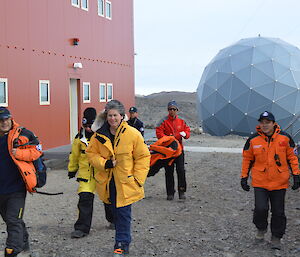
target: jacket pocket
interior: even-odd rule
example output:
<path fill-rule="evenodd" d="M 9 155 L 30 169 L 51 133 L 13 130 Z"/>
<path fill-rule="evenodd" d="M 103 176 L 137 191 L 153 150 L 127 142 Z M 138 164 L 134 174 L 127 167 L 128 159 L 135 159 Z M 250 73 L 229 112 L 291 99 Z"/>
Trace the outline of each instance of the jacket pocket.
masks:
<path fill-rule="evenodd" d="M 143 188 L 139 186 L 139 185 L 136 180 L 135 180 L 133 176 L 129 176 L 131 177 L 128 177 L 127 182 L 125 183 L 122 182 L 122 186 L 124 198 L 127 199 L 133 198 L 140 195 L 143 191 Z"/>

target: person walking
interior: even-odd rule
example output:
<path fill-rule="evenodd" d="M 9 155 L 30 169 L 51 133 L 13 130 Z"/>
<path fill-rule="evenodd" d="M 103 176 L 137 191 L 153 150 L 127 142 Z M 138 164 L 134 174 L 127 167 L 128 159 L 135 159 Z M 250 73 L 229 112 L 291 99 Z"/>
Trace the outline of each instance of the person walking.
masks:
<path fill-rule="evenodd" d="M 136 107 L 132 106 L 129 110 L 129 116 L 130 116 L 128 121 L 127 122 L 129 125 L 135 128 L 144 136 L 144 126 L 142 121 L 138 119 L 138 111 Z"/>
<path fill-rule="evenodd" d="M 68 173 L 69 179 L 74 178 L 77 174 L 77 181 L 79 182 L 78 191 L 79 200 L 77 205 L 79 213 L 78 218 L 74 225 L 74 230 L 71 234 L 71 238 L 81 238 L 89 234 L 91 226 L 93 213 L 94 193 L 96 186 L 96 182 L 93 176 L 93 167 L 90 165 L 86 156 L 86 149 L 94 132 L 90 129 L 96 117 L 96 111 L 93 107 L 89 107 L 84 110 L 82 122 L 82 126 L 79 132 L 76 136 L 73 142 L 71 152 L 69 156 Z M 113 223 L 113 219 L 109 204 L 105 206 L 106 220 L 107 218 L 108 222 Z"/>
<path fill-rule="evenodd" d="M 25 128 L 21 128 L 19 124 L 14 121 L 9 110 L 4 107 L 0 107 L 0 213 L 2 218 L 6 224 L 7 235 L 6 244 L 4 252 L 4 257 L 15 256 L 22 252 L 30 252 L 29 237 L 23 218 L 26 196 L 26 178 L 22 176 L 20 172 L 24 171 L 25 164 L 21 165 L 26 162 L 26 167 L 30 164 L 31 168 L 34 169 L 33 161 L 37 160 L 42 155 L 41 146 L 35 135 L 29 130 Z M 18 132 L 16 131 L 22 129 Z"/>
<path fill-rule="evenodd" d="M 131 205 L 144 197 L 144 191 L 143 187 L 150 167 L 150 153 L 140 132 L 130 126 L 124 121 L 125 115 L 125 109 L 123 104 L 117 100 L 112 100 L 106 104 L 104 113 L 99 114 L 92 128 L 95 132 L 86 151 L 89 161 L 95 169 L 96 188 L 100 198 L 104 202 L 112 205 L 112 209 L 115 228 L 115 240 L 113 256 L 118 257 L 129 254 L 129 246 L 131 242 Z"/>
<path fill-rule="evenodd" d="M 185 194 L 187 186 L 186 183 L 186 178 L 184 164 L 184 152 L 183 147 L 182 138 L 187 139 L 190 137 L 190 128 L 183 119 L 178 116 L 178 110 L 179 112 L 178 106 L 175 100 L 171 100 L 167 106 L 169 114 L 161 120 L 158 124 L 156 128 L 156 135 L 158 139 L 162 138 L 164 136 L 170 136 L 172 135 L 178 140 L 182 147 L 182 153 L 175 160 L 171 166 L 166 166 L 165 169 L 166 189 L 167 193 L 167 200 L 173 200 L 175 192 L 174 185 L 174 167 L 176 164 L 176 168 L 178 183 L 178 189 L 179 199 L 185 200 L 186 198 Z"/>
<path fill-rule="evenodd" d="M 258 120 L 259 123 L 256 128 L 257 132 L 249 137 L 245 144 L 243 151 L 243 157 L 241 175 L 241 186 L 244 191 L 249 191 L 250 187 L 247 182 L 251 172 L 252 182 L 252 186 L 254 187 L 255 207 L 253 215 L 253 222 L 257 228 L 256 241 L 263 241 L 268 225 L 269 201 L 271 205 L 271 248 L 281 250 L 281 239 L 285 233 L 286 227 L 285 204 L 285 198 L 286 190 L 289 185 L 290 169 L 292 173 L 294 182 L 292 189 L 295 190 L 300 187 L 300 177 L 298 159 L 294 152 L 295 144 L 293 140 L 289 134 L 281 130 L 279 126 L 275 121 L 275 117 L 271 112 L 265 111 L 260 116 Z"/>

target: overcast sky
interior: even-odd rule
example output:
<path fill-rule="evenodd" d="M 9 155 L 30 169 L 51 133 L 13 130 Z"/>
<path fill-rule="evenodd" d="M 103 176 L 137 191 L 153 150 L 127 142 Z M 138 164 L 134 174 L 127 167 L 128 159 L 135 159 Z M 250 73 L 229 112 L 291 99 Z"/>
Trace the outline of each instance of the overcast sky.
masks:
<path fill-rule="evenodd" d="M 180 91 L 195 92 L 205 67 L 220 49 L 224 48 L 243 38 L 254 37 L 260 34 L 265 37 L 272 37 L 279 38 L 300 48 L 300 0 L 294 0 L 134 0 L 135 46 L 135 80 L 136 94 L 148 95 L 155 92 L 166 91 Z"/>

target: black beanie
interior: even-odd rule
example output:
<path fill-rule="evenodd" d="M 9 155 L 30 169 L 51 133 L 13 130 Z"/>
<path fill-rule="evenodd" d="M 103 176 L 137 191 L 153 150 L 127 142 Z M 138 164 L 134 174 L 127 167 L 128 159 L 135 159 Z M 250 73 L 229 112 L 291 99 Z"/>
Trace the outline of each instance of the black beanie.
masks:
<path fill-rule="evenodd" d="M 89 107 L 84 110 L 82 122 L 83 125 L 89 124 L 93 124 L 94 121 L 96 117 L 96 109 L 91 107 Z"/>

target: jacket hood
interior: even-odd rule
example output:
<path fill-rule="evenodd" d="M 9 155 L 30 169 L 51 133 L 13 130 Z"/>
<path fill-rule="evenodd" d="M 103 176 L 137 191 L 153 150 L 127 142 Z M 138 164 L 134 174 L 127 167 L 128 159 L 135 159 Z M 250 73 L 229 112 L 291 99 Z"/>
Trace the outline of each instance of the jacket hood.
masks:
<path fill-rule="evenodd" d="M 91 127 L 91 129 L 94 133 L 95 132 L 103 126 L 106 121 L 105 117 L 104 110 L 98 114 L 94 122 Z M 123 120 L 124 121 L 128 121 L 128 117 L 125 113 L 125 116 Z"/>

